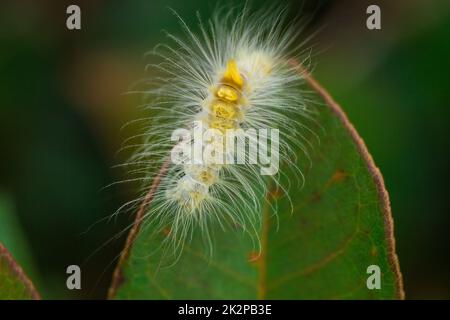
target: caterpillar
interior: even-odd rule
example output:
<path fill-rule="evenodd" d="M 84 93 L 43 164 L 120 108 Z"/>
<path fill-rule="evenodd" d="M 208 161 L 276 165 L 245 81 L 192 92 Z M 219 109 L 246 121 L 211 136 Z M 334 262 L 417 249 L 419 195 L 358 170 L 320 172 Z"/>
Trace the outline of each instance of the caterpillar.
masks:
<path fill-rule="evenodd" d="M 174 252 L 181 252 L 184 244 L 190 240 L 195 232 L 201 232 L 210 251 L 213 247 L 210 232 L 210 225 L 219 224 L 225 232 L 232 232 L 229 227 L 237 226 L 254 239 L 257 245 L 261 221 L 261 205 L 269 182 L 284 191 L 289 185 L 280 185 L 280 177 L 288 174 L 277 166 L 289 167 L 291 180 L 304 181 L 303 175 L 298 166 L 298 149 L 307 157 L 309 142 L 301 132 L 308 129 L 305 121 L 314 120 L 315 110 L 301 87 L 305 79 L 289 61 L 294 58 L 306 65 L 310 56 L 299 36 L 300 30 L 298 22 L 288 22 L 285 8 L 273 8 L 253 12 L 245 6 L 236 8 L 224 7 L 216 10 L 211 19 L 204 23 L 198 13 L 198 33 L 194 31 L 175 13 L 184 32 L 183 38 L 167 33 L 172 45 L 160 44 L 152 52 L 161 62 L 148 65 L 154 76 L 144 82 L 144 93 L 151 99 L 144 109 L 149 115 L 146 124 L 146 129 L 139 137 L 144 139 L 128 164 L 135 166 L 129 174 L 138 174 L 143 182 L 143 195 L 135 201 L 142 201 L 156 175 L 156 169 L 166 163 L 167 169 L 152 197 L 152 202 L 143 215 L 144 226 L 166 235 L 165 243 L 173 246 Z M 248 153 L 236 161 L 235 143 Z M 201 157 L 200 161 L 192 154 L 197 152 Z"/>

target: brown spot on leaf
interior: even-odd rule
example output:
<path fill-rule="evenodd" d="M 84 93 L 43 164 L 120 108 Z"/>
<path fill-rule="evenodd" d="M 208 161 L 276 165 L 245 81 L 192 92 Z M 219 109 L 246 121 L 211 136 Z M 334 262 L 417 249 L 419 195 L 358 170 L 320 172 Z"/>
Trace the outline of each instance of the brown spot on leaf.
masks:
<path fill-rule="evenodd" d="M 306 218 L 302 217 L 301 219 L 300 217 L 300 224 L 303 226 L 307 226 L 308 224 L 308 220 Z"/>
<path fill-rule="evenodd" d="M 247 260 L 249 263 L 254 264 L 258 263 L 259 262 L 261 258 L 261 254 L 257 252 L 253 251 L 251 251 L 248 255 Z"/>
<path fill-rule="evenodd" d="M 378 255 L 378 250 L 376 246 L 372 246 L 371 250 L 371 254 L 374 258 L 375 257 Z"/>
<path fill-rule="evenodd" d="M 280 199 L 284 194 L 283 190 L 280 188 L 275 188 L 269 191 L 269 195 L 270 199 L 275 200 Z"/>
<path fill-rule="evenodd" d="M 321 200 L 321 196 L 320 192 L 315 192 L 312 194 L 311 201 L 312 202 L 317 202 Z"/>
<path fill-rule="evenodd" d="M 165 227 L 162 231 L 163 235 L 167 237 L 171 234 L 171 228 L 167 227 Z"/>
<path fill-rule="evenodd" d="M 326 184 L 326 186 L 327 188 L 334 184 L 342 182 L 348 177 L 348 173 L 345 171 L 340 169 L 336 171 L 328 181 Z"/>

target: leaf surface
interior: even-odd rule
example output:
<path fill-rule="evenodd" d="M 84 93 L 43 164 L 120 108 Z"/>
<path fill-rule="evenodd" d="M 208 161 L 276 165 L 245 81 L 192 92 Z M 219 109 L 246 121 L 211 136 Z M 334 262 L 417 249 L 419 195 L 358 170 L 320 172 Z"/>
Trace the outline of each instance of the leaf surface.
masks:
<path fill-rule="evenodd" d="M 276 214 L 270 205 L 266 204 L 261 213 L 263 221 L 260 231 L 261 253 L 255 250 L 255 245 L 247 236 L 239 232 L 221 230 L 219 226 L 214 230 L 214 253 L 212 258 L 205 254 L 204 245 L 197 234 L 185 248 L 178 262 L 169 268 L 159 268 L 159 256 L 151 254 L 159 243 L 149 237 L 151 230 L 143 228 L 138 235 L 139 223 L 132 230 L 114 275 L 108 297 L 120 299 L 395 299 L 404 297 L 401 275 L 396 254 L 389 198 L 381 175 L 362 140 L 339 106 L 330 96 L 307 72 L 306 81 L 320 101 L 316 121 L 317 127 L 310 129 L 319 135 L 320 140 L 309 154 L 311 163 L 300 157 L 299 162 L 306 179 L 303 189 L 293 186 L 288 190 L 293 206 L 293 212 L 287 196 L 273 189 L 267 196 L 267 200 L 277 205 Z M 367 268 L 372 265 L 378 265 L 381 271 L 381 289 L 369 290 L 366 284 L 368 277 Z M 316 138 L 312 134 L 306 137 L 311 141 Z"/>
<path fill-rule="evenodd" d="M 16 258 L 30 271 L 34 270 L 28 248 L 19 223 L 14 213 L 12 200 L 4 193 L 0 193 L 0 300 L 8 299 L 39 299 L 41 298 L 31 282 L 25 274 L 21 266 L 17 263 Z M 14 253 L 15 259 L 11 253 Z"/>
<path fill-rule="evenodd" d="M 36 290 L 34 286 L 14 259 L 11 254 L 1 242 L 0 244 L 0 300 L 27 300 L 31 299 L 36 300 L 40 299 L 40 295 Z"/>

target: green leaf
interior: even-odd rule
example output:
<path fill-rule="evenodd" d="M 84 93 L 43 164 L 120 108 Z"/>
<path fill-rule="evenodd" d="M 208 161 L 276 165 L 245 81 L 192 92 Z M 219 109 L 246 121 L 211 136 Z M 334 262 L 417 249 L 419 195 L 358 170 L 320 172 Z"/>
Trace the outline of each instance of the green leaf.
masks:
<path fill-rule="evenodd" d="M 310 154 L 312 166 L 306 165 L 302 168 L 306 178 L 305 186 L 301 188 L 291 187 L 289 192 L 294 206 L 293 213 L 286 197 L 274 191 L 267 196 L 269 200 L 277 203 L 277 215 L 273 214 L 271 206 L 266 205 L 262 212 L 263 222 L 260 232 L 262 251 L 259 256 L 251 240 L 240 232 L 214 230 L 214 253 L 212 257 L 206 256 L 204 246 L 198 234 L 185 248 L 178 262 L 169 268 L 158 268 L 159 256 L 152 253 L 159 244 L 148 235 L 153 231 L 143 228 L 138 236 L 139 223 L 131 230 L 127 243 L 113 277 L 113 283 L 109 293 L 109 298 L 126 299 L 388 299 L 403 298 L 402 279 L 396 254 L 389 200 L 382 177 L 361 139 L 341 109 L 321 86 L 306 73 L 307 82 L 321 100 L 315 131 L 320 134 L 320 141 Z M 369 290 L 366 284 L 369 275 L 366 269 L 371 265 L 378 265 L 381 271 L 381 288 Z M 136 221 L 140 221 L 139 214 Z"/>
<path fill-rule="evenodd" d="M 30 269 L 33 269 L 29 252 L 26 242 L 21 230 L 20 224 L 17 220 L 14 214 L 13 205 L 11 200 L 5 193 L 0 193 L 0 300 L 11 299 L 39 299 L 40 297 L 33 285 L 26 275 L 22 268 L 16 261 L 6 247 L 7 247 L 14 253 L 15 257 Z"/>
<path fill-rule="evenodd" d="M 12 252 L 18 262 L 35 278 L 36 274 L 33 261 L 26 238 L 23 233 L 22 227 L 15 214 L 14 203 L 11 197 L 6 193 L 0 191 L 0 240 L 9 251 Z"/>
<path fill-rule="evenodd" d="M 16 262 L 10 253 L 2 243 L 0 243 L 0 300 L 25 300 L 32 299 L 36 300 L 41 298 L 32 283 L 25 274 L 20 266 Z"/>

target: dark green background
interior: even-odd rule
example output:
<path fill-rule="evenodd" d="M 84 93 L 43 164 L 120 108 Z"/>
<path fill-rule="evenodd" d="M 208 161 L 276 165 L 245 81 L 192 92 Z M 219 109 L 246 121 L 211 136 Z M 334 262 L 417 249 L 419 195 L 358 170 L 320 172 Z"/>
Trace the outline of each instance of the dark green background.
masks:
<path fill-rule="evenodd" d="M 132 221 L 132 213 L 122 213 L 116 220 L 100 221 L 135 196 L 135 186 L 131 184 L 102 188 L 115 181 L 127 178 L 124 171 L 111 167 L 127 159 L 127 152 L 117 153 L 123 140 L 139 130 L 135 125 L 121 130 L 122 125 L 145 114 L 136 107 L 140 102 L 139 96 L 121 95 L 137 80 L 145 76 L 143 54 L 165 38 L 162 29 L 180 34 L 176 19 L 166 7 L 172 7 L 191 24 L 195 24 L 195 11 L 199 10 L 205 18 L 216 5 L 213 1 L 158 0 L 108 1 L 1 1 L 0 11 L 0 209 L 8 213 L 8 221 L 14 220 L 16 231 L 8 233 L 0 225 L 0 240 L 7 242 L 19 234 L 19 244 L 10 249 L 32 277 L 45 298 L 103 298 L 109 283 L 114 259 L 123 245 L 123 238 L 101 247 L 103 243 L 116 234 Z M 305 35 L 318 31 L 311 42 L 315 75 L 341 104 L 364 139 L 383 175 L 391 198 L 398 250 L 407 298 L 450 298 L 450 250 L 448 230 L 450 226 L 449 184 L 450 108 L 450 4 L 447 0 L 415 1 L 314 1 L 290 1 L 292 16 L 300 12 L 311 19 Z M 83 291 L 68 291 L 65 286 L 65 268 L 70 264 L 80 264 L 83 271 Z M 73 3 L 79 4 L 82 11 L 82 31 L 70 31 L 65 28 L 66 6 Z M 365 26 L 365 9 L 370 4 L 379 4 L 382 11 L 382 31 L 369 31 Z M 254 1 L 252 7 L 261 7 L 260 1 Z M 7 221 L 5 212 L 0 223 Z"/>

